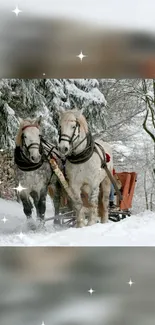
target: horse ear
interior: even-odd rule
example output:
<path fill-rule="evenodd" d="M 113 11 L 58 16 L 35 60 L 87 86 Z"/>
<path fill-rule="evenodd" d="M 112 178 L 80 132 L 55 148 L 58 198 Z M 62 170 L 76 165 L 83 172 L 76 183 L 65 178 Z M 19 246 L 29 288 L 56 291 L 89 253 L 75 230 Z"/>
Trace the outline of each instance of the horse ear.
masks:
<path fill-rule="evenodd" d="M 36 123 L 40 126 L 40 125 L 42 121 L 42 116 L 41 115 L 36 119 Z"/>
<path fill-rule="evenodd" d="M 19 117 L 17 117 L 17 119 L 21 125 L 22 121 L 23 123 L 23 119 Z"/>
<path fill-rule="evenodd" d="M 61 120 L 61 118 L 64 112 L 64 109 L 60 109 L 57 113 L 58 115 L 58 119 Z"/>

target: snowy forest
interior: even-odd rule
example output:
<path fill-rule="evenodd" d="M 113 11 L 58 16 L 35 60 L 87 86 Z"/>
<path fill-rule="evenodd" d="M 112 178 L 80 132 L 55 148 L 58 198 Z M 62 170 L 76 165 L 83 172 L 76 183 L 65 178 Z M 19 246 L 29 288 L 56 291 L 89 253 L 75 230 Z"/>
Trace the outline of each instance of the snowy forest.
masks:
<path fill-rule="evenodd" d="M 56 142 L 58 138 L 58 113 L 62 110 L 78 108 L 85 116 L 89 124 L 91 130 L 94 137 L 100 137 L 112 145 L 114 157 L 114 166 L 117 171 L 135 171 L 139 174 L 134 199 L 134 208 L 135 212 L 141 211 L 147 209 L 155 211 L 155 80 L 147 79 L 122 79 L 118 80 L 114 79 L 0 79 L 0 149 L 13 149 L 15 145 L 14 140 L 19 125 L 18 116 L 22 118 L 31 117 L 42 115 L 43 117 L 42 127 L 44 136 L 51 142 Z"/>

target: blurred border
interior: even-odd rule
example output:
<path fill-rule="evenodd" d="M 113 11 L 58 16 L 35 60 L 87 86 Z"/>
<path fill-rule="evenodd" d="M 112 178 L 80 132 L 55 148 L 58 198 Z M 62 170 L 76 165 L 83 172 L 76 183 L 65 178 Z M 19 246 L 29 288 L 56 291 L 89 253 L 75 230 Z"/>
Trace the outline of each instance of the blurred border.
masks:
<path fill-rule="evenodd" d="M 155 313 L 154 309 L 155 297 L 154 288 L 155 248 L 122 248 L 64 248 L 0 248 L 0 284 L 1 290 L 0 301 L 1 325 L 15 324 L 18 325 L 28 325 L 43 324 L 62 325 L 101 325 L 105 323 L 108 325 L 116 324 L 117 325 L 132 324 L 143 325 L 147 324 L 153 325 L 155 321 Z M 128 281 L 132 278 L 133 284 L 130 288 Z M 91 288 L 95 291 L 92 295 L 88 292 Z"/>
<path fill-rule="evenodd" d="M 8 17 L 6 12 L 6 19 L 0 15 L 0 40 L 1 44 L 0 51 L 0 78 L 128 78 L 138 78 L 155 78 L 155 34 L 146 30 L 138 31 L 111 27 L 98 25 L 93 22 L 85 22 L 77 19 L 56 17 L 50 17 L 22 16 L 22 14 L 17 17 L 11 16 Z M 82 52 L 86 57 L 81 61 L 78 55 Z"/>

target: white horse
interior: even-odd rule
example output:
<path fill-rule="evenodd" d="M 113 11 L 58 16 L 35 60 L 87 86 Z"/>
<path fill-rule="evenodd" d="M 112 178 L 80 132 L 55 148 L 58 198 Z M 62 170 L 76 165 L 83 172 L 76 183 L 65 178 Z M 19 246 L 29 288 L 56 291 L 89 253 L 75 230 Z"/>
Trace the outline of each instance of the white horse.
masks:
<path fill-rule="evenodd" d="M 59 150 L 62 155 L 66 157 L 65 172 L 70 185 L 78 199 L 77 202 L 74 202 L 77 213 L 77 227 L 83 227 L 85 224 L 85 215 L 88 214 L 88 226 L 97 222 L 98 212 L 101 218 L 101 222 L 104 223 L 108 221 L 109 194 L 110 194 L 111 182 L 103 166 L 105 162 L 109 170 L 112 174 L 113 166 L 112 152 L 108 143 L 106 143 L 101 140 L 93 140 L 91 133 L 88 129 L 88 125 L 84 116 L 77 110 L 72 110 L 61 113 L 59 121 L 60 132 L 59 141 Z M 89 199 L 89 204 L 86 209 L 81 198 L 81 194 L 86 194 Z M 106 162 L 106 156 L 110 158 L 110 162 Z"/>

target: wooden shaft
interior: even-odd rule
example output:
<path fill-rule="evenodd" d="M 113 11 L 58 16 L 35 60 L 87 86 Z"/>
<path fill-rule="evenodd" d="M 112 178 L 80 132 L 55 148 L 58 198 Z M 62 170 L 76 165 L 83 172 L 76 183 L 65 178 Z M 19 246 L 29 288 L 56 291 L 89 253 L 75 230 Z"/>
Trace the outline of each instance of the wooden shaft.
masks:
<path fill-rule="evenodd" d="M 74 203 L 80 200 L 75 196 L 75 195 L 72 188 L 70 187 L 63 174 L 59 168 L 55 160 L 54 159 L 50 159 L 50 163 L 54 172 L 56 175 L 60 183 L 64 188 L 66 192 L 71 199 Z"/>
<path fill-rule="evenodd" d="M 105 165 L 104 167 L 107 174 L 110 180 L 113 185 L 120 200 L 121 202 L 123 199 L 122 194 L 121 193 L 114 178 L 108 168 L 106 164 Z"/>

